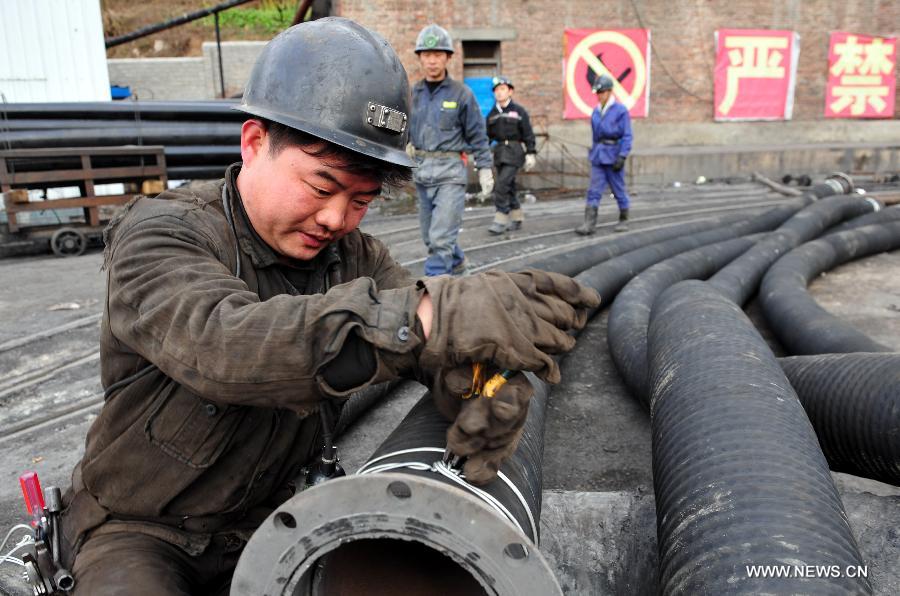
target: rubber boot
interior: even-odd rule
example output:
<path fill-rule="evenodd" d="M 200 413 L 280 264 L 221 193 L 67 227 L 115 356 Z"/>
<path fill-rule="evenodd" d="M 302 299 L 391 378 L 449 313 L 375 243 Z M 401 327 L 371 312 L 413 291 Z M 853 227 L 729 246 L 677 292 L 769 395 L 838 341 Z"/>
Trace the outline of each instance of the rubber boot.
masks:
<path fill-rule="evenodd" d="M 592 235 L 594 234 L 598 216 L 598 207 L 589 205 L 585 207 L 584 222 L 582 226 L 576 228 L 575 232 L 580 235 Z"/>
<path fill-rule="evenodd" d="M 521 229 L 524 221 L 524 211 L 520 208 L 511 210 L 510 214 L 510 219 L 511 219 L 509 227 L 510 231 L 515 231 Z"/>
<path fill-rule="evenodd" d="M 499 235 L 505 233 L 509 226 L 510 216 L 499 211 L 495 213 L 494 219 L 491 225 L 488 229 L 488 232 L 493 235 Z"/>
<path fill-rule="evenodd" d="M 628 231 L 629 228 L 627 223 L 629 215 L 629 209 L 622 209 L 620 211 L 618 224 L 614 228 L 614 232 L 623 232 Z"/>

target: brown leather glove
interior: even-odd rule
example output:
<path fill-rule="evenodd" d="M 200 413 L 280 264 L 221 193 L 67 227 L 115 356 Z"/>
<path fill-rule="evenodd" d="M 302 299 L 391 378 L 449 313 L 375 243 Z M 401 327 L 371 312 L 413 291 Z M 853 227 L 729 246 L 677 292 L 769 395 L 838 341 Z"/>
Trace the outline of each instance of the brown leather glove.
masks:
<path fill-rule="evenodd" d="M 600 298 L 596 291 L 586 287 L 565 275 L 530 269 L 514 273 L 491 271 L 468 277 L 454 278 L 442 276 L 419 280 L 431 296 L 434 306 L 432 329 L 418 362 L 423 369 L 450 369 L 463 364 L 475 362 L 490 363 L 498 368 L 532 372 L 552 384 L 560 380 L 558 367 L 551 355 L 570 351 L 576 342 L 566 331 L 581 328 L 586 324 L 588 310 L 599 306 Z"/>
<path fill-rule="evenodd" d="M 480 485 L 487 484 L 495 478 L 500 467 L 515 451 L 522 434 L 528 411 L 529 402 L 534 393 L 533 387 L 524 374 L 517 374 L 504 384 L 493 398 L 483 396 L 465 400 L 457 399 L 461 409 L 447 433 L 447 445 L 454 454 L 467 457 L 463 469 L 466 479 L 473 484 Z M 469 370 L 469 383 L 471 386 L 471 366 Z M 450 376 L 458 375 L 454 371 Z"/>

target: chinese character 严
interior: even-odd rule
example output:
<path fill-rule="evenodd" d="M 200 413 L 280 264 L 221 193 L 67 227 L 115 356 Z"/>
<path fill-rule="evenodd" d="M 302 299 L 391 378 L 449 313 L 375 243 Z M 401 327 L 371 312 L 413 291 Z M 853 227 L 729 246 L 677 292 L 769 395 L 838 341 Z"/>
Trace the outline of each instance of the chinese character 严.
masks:
<path fill-rule="evenodd" d="M 789 40 L 785 37 L 731 36 L 727 36 L 724 42 L 726 48 L 733 48 L 728 51 L 729 65 L 727 69 L 727 78 L 725 95 L 719 106 L 719 111 L 723 114 L 728 114 L 733 107 L 738 94 L 739 81 L 744 78 L 763 78 L 782 79 L 785 75 L 785 70 L 782 64 L 784 57 L 783 50 L 787 49 Z"/>

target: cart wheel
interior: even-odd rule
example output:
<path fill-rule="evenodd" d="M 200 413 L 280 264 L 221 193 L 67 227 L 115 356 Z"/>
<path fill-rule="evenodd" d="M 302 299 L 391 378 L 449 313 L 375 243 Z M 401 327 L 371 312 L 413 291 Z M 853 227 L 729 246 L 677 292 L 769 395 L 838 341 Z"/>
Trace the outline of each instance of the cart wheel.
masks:
<path fill-rule="evenodd" d="M 67 257 L 78 256 L 84 253 L 87 245 L 87 238 L 83 233 L 73 228 L 65 227 L 59 229 L 54 232 L 50 240 L 51 249 L 56 256 L 63 257 Z"/>

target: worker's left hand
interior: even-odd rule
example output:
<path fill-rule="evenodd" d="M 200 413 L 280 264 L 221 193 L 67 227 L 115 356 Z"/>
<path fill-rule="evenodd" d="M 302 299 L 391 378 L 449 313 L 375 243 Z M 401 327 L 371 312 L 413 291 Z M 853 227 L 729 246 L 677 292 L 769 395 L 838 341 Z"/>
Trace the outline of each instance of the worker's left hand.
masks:
<path fill-rule="evenodd" d="M 482 168 L 478 170 L 479 183 L 481 188 L 480 196 L 485 197 L 489 197 L 493 191 L 494 185 L 494 179 L 491 168 Z"/>
<path fill-rule="evenodd" d="M 467 457 L 462 470 L 468 482 L 478 485 L 487 484 L 495 478 L 501 466 L 515 451 L 522 434 L 528 411 L 529 402 L 534 393 L 533 387 L 524 374 L 519 373 L 506 382 L 492 399 L 483 396 L 461 401 L 460 411 L 447 433 L 447 446 L 456 455 Z"/>
<path fill-rule="evenodd" d="M 625 165 L 626 157 L 621 155 L 617 157 L 615 164 L 613 164 L 612 169 L 617 172 L 623 169 L 624 165 Z"/>
<path fill-rule="evenodd" d="M 524 171 L 529 172 L 535 167 L 536 163 L 536 155 L 530 153 L 525 155 Z"/>

